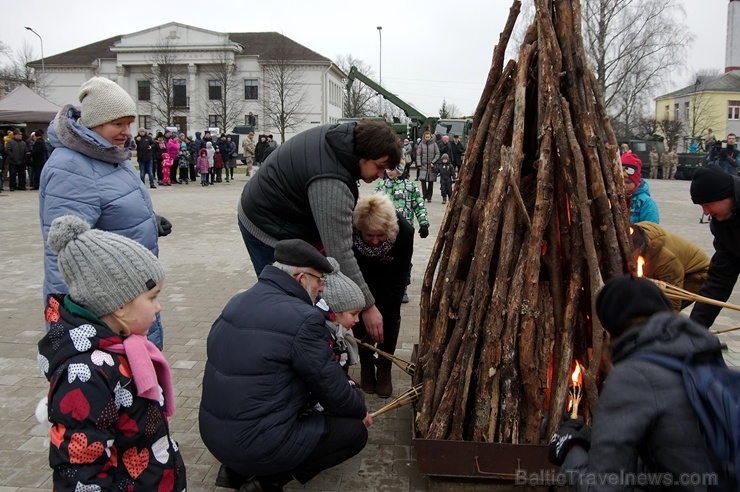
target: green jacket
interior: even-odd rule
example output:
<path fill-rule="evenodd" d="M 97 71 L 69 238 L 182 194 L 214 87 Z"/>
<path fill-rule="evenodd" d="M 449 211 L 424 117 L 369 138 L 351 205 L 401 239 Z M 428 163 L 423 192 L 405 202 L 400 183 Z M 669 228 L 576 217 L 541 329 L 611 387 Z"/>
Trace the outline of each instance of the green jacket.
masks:
<path fill-rule="evenodd" d="M 407 221 L 413 226 L 415 214 L 420 226 L 424 226 L 429 227 L 428 215 L 424 205 L 424 201 L 419 192 L 416 183 L 408 179 L 396 178 L 387 178 L 378 182 L 375 189 L 376 193 L 386 192 L 391 198 L 397 211 L 402 214 Z"/>

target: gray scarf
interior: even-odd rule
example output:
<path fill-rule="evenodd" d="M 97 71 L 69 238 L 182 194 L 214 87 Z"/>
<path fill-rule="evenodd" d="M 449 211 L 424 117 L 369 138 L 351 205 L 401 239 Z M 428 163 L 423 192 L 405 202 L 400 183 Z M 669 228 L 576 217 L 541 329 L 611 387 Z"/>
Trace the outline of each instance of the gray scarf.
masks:
<path fill-rule="evenodd" d="M 58 139 L 61 144 L 66 147 L 93 159 L 113 164 L 119 164 L 131 159 L 131 153 L 129 150 L 120 148 L 116 146 L 112 146 L 105 147 L 93 141 L 87 136 L 83 134 L 73 125 L 72 121 L 78 121 L 81 116 L 81 110 L 73 105 L 66 105 L 59 112 L 54 120 L 54 129 Z"/>
<path fill-rule="evenodd" d="M 329 320 L 326 321 L 326 326 L 334 336 L 336 340 L 336 344 L 339 348 L 347 353 L 347 357 L 348 365 L 354 365 L 359 362 L 358 355 L 358 346 L 353 336 L 340 324 Z"/>

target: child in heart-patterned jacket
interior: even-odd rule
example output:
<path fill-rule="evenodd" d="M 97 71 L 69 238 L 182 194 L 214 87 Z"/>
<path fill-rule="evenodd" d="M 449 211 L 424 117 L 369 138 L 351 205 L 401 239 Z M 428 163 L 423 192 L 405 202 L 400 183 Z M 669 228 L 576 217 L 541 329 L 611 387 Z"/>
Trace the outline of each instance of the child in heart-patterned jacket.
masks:
<path fill-rule="evenodd" d="M 156 257 L 141 245 L 120 235 L 93 229 L 79 217 L 67 215 L 52 221 L 48 237 L 49 247 L 58 252 L 59 271 L 69 288 L 69 295 L 51 295 L 44 314 L 51 329 L 39 343 L 38 365 L 51 384 L 48 399 L 48 418 L 51 425 L 49 458 L 55 491 L 102 491 L 113 490 L 182 491 L 186 489 L 185 467 L 176 442 L 171 438 L 167 418 L 174 413 L 174 398 L 169 368 L 162 354 L 146 337 L 146 333 L 160 307 L 157 299 L 165 275 Z"/>

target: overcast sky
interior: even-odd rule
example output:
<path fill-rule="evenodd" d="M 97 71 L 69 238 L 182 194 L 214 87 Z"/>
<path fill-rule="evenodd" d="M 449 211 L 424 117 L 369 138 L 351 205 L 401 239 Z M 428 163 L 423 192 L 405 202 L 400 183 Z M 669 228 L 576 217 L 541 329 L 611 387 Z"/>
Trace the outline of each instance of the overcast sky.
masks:
<path fill-rule="evenodd" d="M 491 61 L 494 46 L 506 20 L 511 0 L 473 0 L 474 9 L 451 1 L 429 0 L 421 2 L 378 0 L 374 2 L 353 2 L 345 0 L 281 0 L 270 2 L 178 0 L 172 3 L 125 2 L 112 4 L 82 0 L 37 0 L 4 11 L 0 40 L 18 51 L 25 40 L 40 54 L 40 39 L 23 27 L 30 26 L 43 37 L 46 57 L 117 35 L 132 33 L 173 21 L 220 32 L 250 32 L 277 31 L 332 60 L 339 55 L 351 54 L 372 66 L 377 80 L 381 44 L 377 27 L 382 25 L 382 81 L 384 86 L 428 115 L 437 114 L 444 97 L 466 114 L 472 113 L 479 99 Z M 696 37 L 683 72 L 667 82 L 666 92 L 687 85 L 691 73 L 703 68 L 724 69 L 727 0 L 684 0 L 687 24 Z"/>

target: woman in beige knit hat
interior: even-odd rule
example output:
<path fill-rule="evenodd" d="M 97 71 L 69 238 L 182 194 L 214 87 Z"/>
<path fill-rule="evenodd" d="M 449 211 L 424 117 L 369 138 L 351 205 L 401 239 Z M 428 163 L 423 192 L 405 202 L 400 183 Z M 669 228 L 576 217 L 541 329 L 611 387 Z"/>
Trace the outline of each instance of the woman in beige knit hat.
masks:
<path fill-rule="evenodd" d="M 131 155 L 127 144 L 131 139 L 130 125 L 134 122 L 137 114 L 136 105 L 126 91 L 114 82 L 104 77 L 93 77 L 81 85 L 79 95 L 80 106 L 65 105 L 49 126 L 48 137 L 54 149 L 41 174 L 39 197 L 41 226 L 45 246 L 43 299 L 49 295 L 67 293 L 69 289 L 60 276 L 56 255 L 46 243 L 51 222 L 58 217 L 71 214 L 82 218 L 93 228 L 117 233 L 140 243 L 158 256 L 158 238 L 171 232 L 171 224 L 165 218 L 155 215 L 148 192 L 130 161 Z M 159 314 L 148 335 L 151 341 L 161 349 L 163 345 L 161 320 Z"/>

